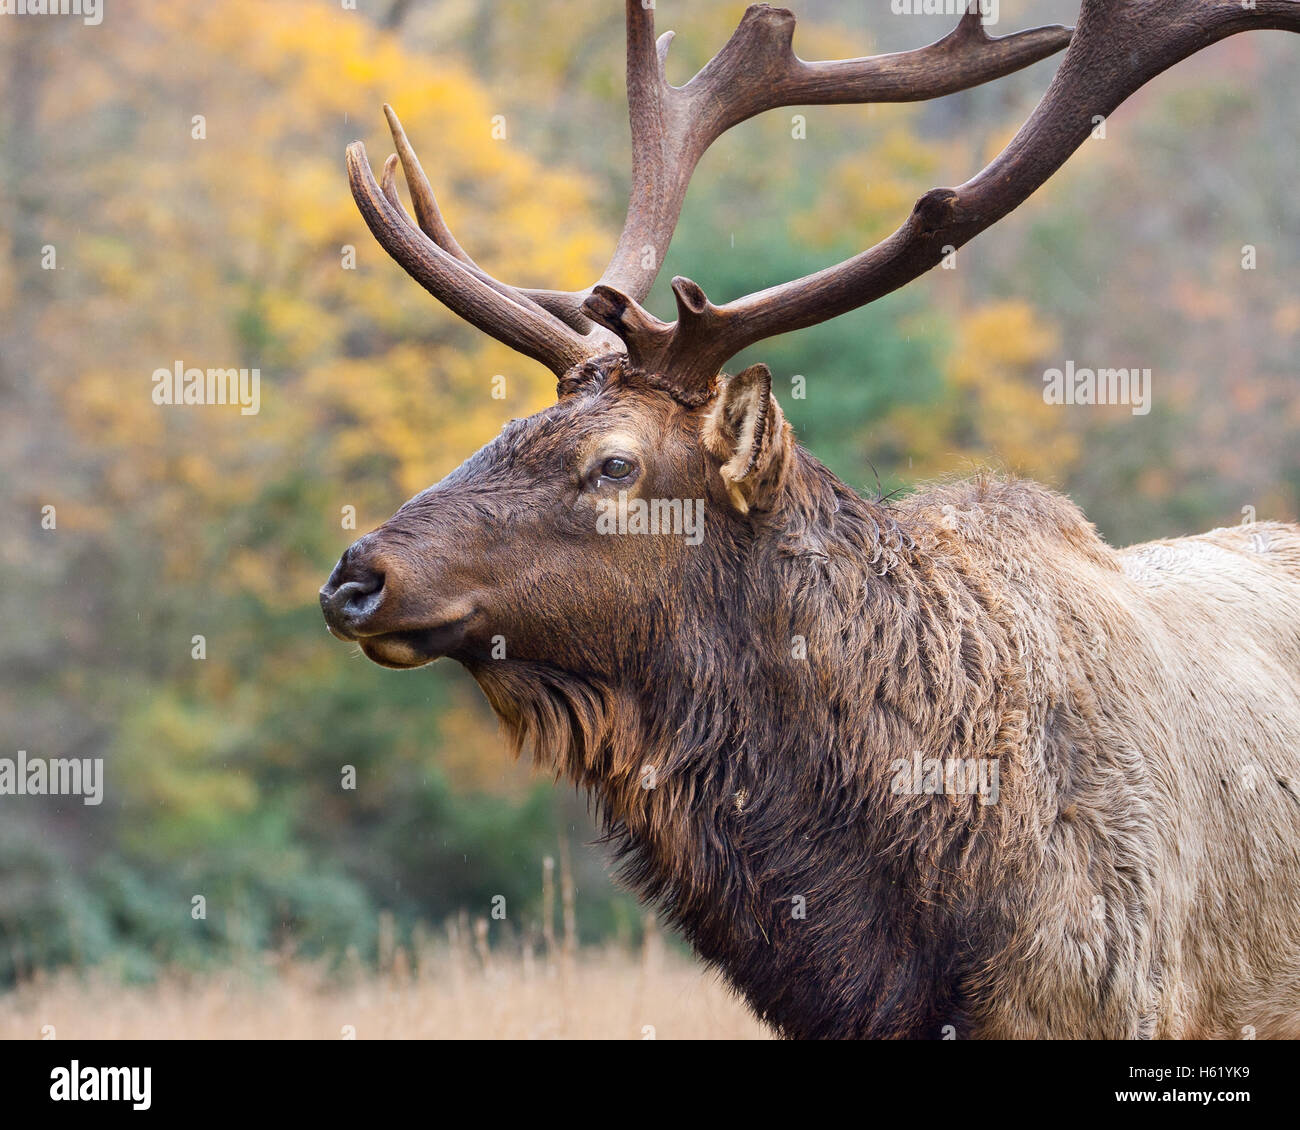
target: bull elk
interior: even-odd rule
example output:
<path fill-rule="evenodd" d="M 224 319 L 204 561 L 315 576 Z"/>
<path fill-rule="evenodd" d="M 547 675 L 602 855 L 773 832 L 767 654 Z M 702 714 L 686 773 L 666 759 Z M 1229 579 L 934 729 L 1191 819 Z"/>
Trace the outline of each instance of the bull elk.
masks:
<path fill-rule="evenodd" d="M 779 1033 L 789 1037 L 1181 1037 L 1300 1036 L 1300 528 L 1275 522 L 1115 550 L 1065 497 L 1028 482 L 986 476 L 890 502 L 860 497 L 794 442 L 761 363 L 729 377 L 721 367 L 750 344 L 837 316 L 907 284 L 1018 206 L 1059 168 L 1105 117 L 1147 81 L 1201 48 L 1249 28 L 1300 30 L 1300 0 L 1083 0 L 1076 28 L 1050 26 L 991 39 L 971 10 L 948 36 L 918 51 L 812 63 L 794 55 L 791 12 L 753 5 L 718 54 L 683 87 L 669 85 L 663 68 L 672 33 L 654 39 L 652 4 L 625 4 L 634 184 L 622 234 L 601 280 L 579 293 L 523 289 L 491 278 L 455 240 L 395 113 L 385 108 L 396 147 L 377 183 L 359 141 L 346 150 L 352 193 L 375 238 L 414 279 L 459 316 L 556 373 L 558 402 L 503 433 L 345 552 L 320 595 L 329 629 L 383 666 L 406 669 L 451 656 L 475 677 L 515 744 L 592 794 L 633 889 L 663 913 Z M 892 236 L 836 266 L 717 306 L 687 278 L 673 279 L 677 320 L 665 323 L 643 309 L 698 159 L 723 131 L 774 106 L 926 100 L 1000 77 L 1066 48 L 1047 93 L 1003 152 L 967 183 L 925 193 Z M 700 500 L 703 537 L 609 535 L 610 510 Z M 400 162 L 416 215 L 406 213 L 394 180 Z"/>

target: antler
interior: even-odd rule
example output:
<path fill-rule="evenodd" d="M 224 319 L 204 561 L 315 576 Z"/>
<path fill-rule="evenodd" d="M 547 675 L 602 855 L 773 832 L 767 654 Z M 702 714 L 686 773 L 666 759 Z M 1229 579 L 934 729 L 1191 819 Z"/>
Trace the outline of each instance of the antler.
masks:
<path fill-rule="evenodd" d="M 1039 105 L 1005 149 L 978 175 L 954 189 L 933 189 L 918 200 L 906 222 L 886 240 L 837 266 L 715 307 L 695 283 L 679 277 L 672 281 L 678 309 L 677 322 L 665 324 L 640 307 L 636 295 L 599 285 L 583 306 L 590 316 L 622 337 L 635 364 L 670 376 L 686 396 L 701 399 L 724 362 L 745 347 L 766 338 L 818 323 L 880 298 L 934 267 L 950 249 L 958 248 L 1010 212 L 1042 185 L 1090 135 L 1098 117 L 1106 117 L 1144 83 L 1193 53 L 1234 33 L 1252 29 L 1300 30 L 1300 0 L 1257 0 L 1248 8 L 1239 0 L 1083 0 L 1079 21 L 1062 64 Z"/>
<path fill-rule="evenodd" d="M 558 375 L 601 350 L 587 337 L 553 316 L 524 293 L 494 280 L 469 260 L 441 221 L 430 187 L 391 108 L 385 107 L 417 210 L 427 228 L 418 227 L 401 206 L 394 181 L 396 155 L 385 164 L 383 188 L 376 183 L 362 143 L 356 141 L 347 147 L 347 165 L 354 199 L 375 238 L 413 278 L 458 315 L 519 352 L 544 363 Z M 454 251 L 441 247 L 439 239 L 447 240 Z"/>
<path fill-rule="evenodd" d="M 727 44 L 684 87 L 674 87 L 666 80 L 665 63 L 674 32 L 667 32 L 655 41 L 653 4 L 626 0 L 628 98 L 633 148 L 633 182 L 625 222 L 615 250 L 597 285 L 615 288 L 640 302 L 650 292 L 678 221 L 693 171 L 711 144 L 731 127 L 770 109 L 797 105 L 879 103 L 929 100 L 999 78 L 1061 50 L 1070 42 L 1070 29 L 1053 25 L 994 39 L 986 35 L 977 10 L 971 7 L 948 36 L 924 48 L 900 53 L 835 61 L 805 62 L 794 54 L 792 43 L 796 20 L 791 11 L 759 3 L 748 8 Z M 591 290 L 550 295 L 549 307 L 570 322 Z"/>
<path fill-rule="evenodd" d="M 594 294 L 617 294 L 634 305 L 649 294 L 677 223 L 693 170 L 710 144 L 731 127 L 766 110 L 795 105 L 927 100 L 995 79 L 1052 54 L 1070 42 L 1070 28 L 1052 26 L 990 39 L 973 6 L 948 36 L 924 48 L 901 53 L 838 61 L 804 62 L 791 48 L 795 19 L 791 12 L 764 4 L 751 6 L 720 52 L 682 88 L 668 84 L 664 67 L 673 32 L 655 39 L 653 3 L 626 0 L 628 98 L 633 146 L 633 184 L 624 225 L 611 260 L 594 288 L 570 292 L 515 288 L 490 277 L 465 253 L 445 223 L 430 186 L 394 112 L 384 107 L 398 152 L 385 166 L 383 186 L 377 185 L 360 141 L 347 147 L 352 192 L 375 238 L 411 275 L 457 314 L 560 374 L 587 357 L 623 348 L 624 323 L 609 324 L 606 307 L 587 302 Z M 393 181 L 397 159 L 403 167 L 417 217 L 413 222 L 402 206 Z"/>

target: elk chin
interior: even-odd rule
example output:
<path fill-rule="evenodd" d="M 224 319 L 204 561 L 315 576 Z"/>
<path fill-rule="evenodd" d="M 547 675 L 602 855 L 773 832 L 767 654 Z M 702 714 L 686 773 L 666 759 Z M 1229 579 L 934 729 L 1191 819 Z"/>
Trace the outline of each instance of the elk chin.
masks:
<path fill-rule="evenodd" d="M 366 657 L 378 665 L 392 669 L 411 669 L 425 665 L 434 661 L 441 656 L 434 654 L 428 654 L 417 642 L 406 638 L 421 633 L 395 633 L 394 635 L 374 637 L 360 641 L 361 650 Z"/>
<path fill-rule="evenodd" d="M 465 644 L 470 615 L 438 627 L 393 632 L 363 638 L 358 641 L 365 656 L 376 664 L 393 669 L 410 669 L 422 666 L 454 653 Z"/>

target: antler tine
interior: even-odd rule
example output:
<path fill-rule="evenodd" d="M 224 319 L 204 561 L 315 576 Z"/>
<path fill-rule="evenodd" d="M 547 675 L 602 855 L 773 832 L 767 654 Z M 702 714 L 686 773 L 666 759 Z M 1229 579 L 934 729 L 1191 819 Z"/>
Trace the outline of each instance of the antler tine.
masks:
<path fill-rule="evenodd" d="M 517 301 L 530 301 L 565 321 L 580 333 L 589 330 L 591 326 L 584 317 L 574 315 L 571 303 L 556 301 L 557 292 L 513 287 L 496 279 L 481 268 L 463 249 L 445 222 L 430 183 L 397 115 L 390 105 L 385 104 L 383 108 L 398 153 L 394 155 L 400 160 L 411 196 L 419 228 L 436 244 L 493 288 Z M 385 192 L 393 204 L 406 216 L 395 190 L 390 192 L 385 184 Z"/>
<path fill-rule="evenodd" d="M 541 362 L 558 375 L 609 346 L 589 336 L 584 336 L 522 295 L 454 256 L 412 223 L 397 199 L 392 160 L 387 163 L 384 174 L 385 188 L 376 183 L 361 141 L 347 146 L 347 163 L 353 196 L 374 237 L 410 275 L 453 312 L 515 350 Z M 419 188 L 412 199 L 420 200 Z"/>
<path fill-rule="evenodd" d="M 405 176 L 419 226 L 437 245 L 466 265 L 477 268 L 472 259 L 465 253 L 444 221 L 431 186 L 397 115 L 388 103 L 383 108 Z"/>
<path fill-rule="evenodd" d="M 840 264 L 718 307 L 709 303 L 699 288 L 682 280 L 694 296 L 687 316 L 672 324 L 649 319 L 632 298 L 605 289 L 585 306 L 589 314 L 623 338 L 634 363 L 672 377 L 684 389 L 707 388 L 728 358 L 759 340 L 818 323 L 880 298 L 936 266 L 949 249 L 960 247 L 1018 206 L 1043 184 L 1091 134 L 1097 118 L 1107 116 L 1144 83 L 1193 53 L 1234 33 L 1252 29 L 1300 30 L 1300 0 L 1255 0 L 1255 7 L 1244 8 L 1239 0 L 1163 0 L 1157 7 L 1139 0 L 1083 0 L 1079 21 L 1062 64 L 1039 105 L 1005 149 L 978 175 L 954 189 L 933 189 L 918 200 L 906 222 L 881 243 Z M 953 34 L 967 38 L 975 34 L 967 23 Z"/>

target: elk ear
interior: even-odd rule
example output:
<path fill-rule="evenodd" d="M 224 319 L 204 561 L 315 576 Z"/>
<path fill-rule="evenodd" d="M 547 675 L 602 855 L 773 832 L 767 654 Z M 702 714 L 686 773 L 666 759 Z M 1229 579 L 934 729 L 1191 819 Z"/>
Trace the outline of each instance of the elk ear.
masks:
<path fill-rule="evenodd" d="M 766 365 L 756 364 L 734 376 L 722 376 L 720 389 L 704 422 L 702 437 L 706 449 L 723 461 L 719 471 L 732 503 L 741 514 L 769 505 L 780 484 L 792 441 L 782 413 L 771 393 L 772 376 Z"/>

